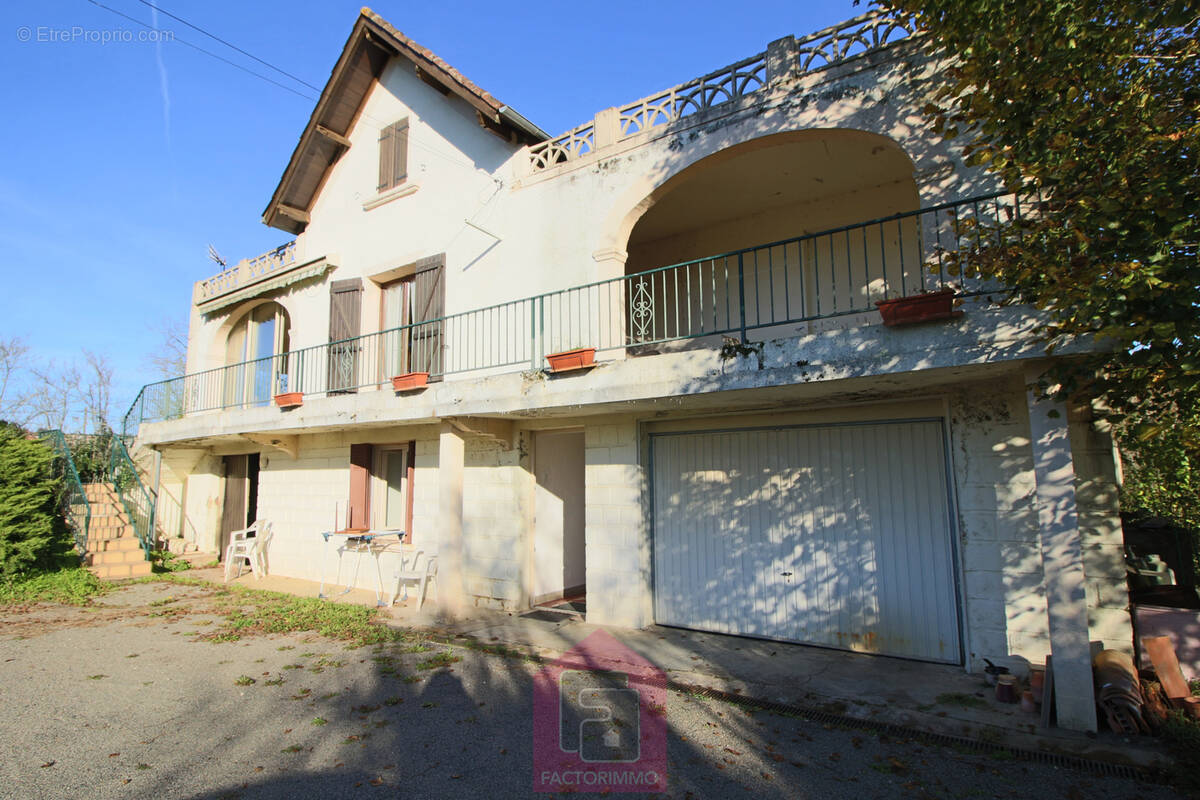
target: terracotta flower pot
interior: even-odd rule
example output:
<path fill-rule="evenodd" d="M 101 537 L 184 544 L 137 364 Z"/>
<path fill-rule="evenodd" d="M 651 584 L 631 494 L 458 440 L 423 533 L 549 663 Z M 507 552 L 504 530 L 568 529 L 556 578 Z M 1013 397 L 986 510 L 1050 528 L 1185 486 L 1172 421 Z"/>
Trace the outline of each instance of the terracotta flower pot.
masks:
<path fill-rule="evenodd" d="M 411 391 L 425 388 L 428 384 L 429 372 L 412 372 L 392 377 L 392 381 L 395 392 Z"/>
<path fill-rule="evenodd" d="M 953 309 L 954 289 L 946 288 L 938 291 L 889 300 L 875 301 L 886 326 L 898 326 L 959 317 L 964 313 Z"/>
<path fill-rule="evenodd" d="M 303 402 L 303 392 L 287 392 L 274 395 L 274 401 L 279 408 L 291 408 L 301 406 Z"/>
<path fill-rule="evenodd" d="M 557 372 L 573 370 L 593 366 L 594 362 L 595 348 L 582 348 L 550 354 L 546 356 L 550 366 L 550 371 Z"/>

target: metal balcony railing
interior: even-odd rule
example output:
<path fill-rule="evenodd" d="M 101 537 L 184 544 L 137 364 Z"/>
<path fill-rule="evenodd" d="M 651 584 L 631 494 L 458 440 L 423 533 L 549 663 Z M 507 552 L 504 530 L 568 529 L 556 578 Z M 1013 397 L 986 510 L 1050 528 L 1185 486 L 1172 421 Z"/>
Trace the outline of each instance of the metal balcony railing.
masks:
<path fill-rule="evenodd" d="M 174 378 L 144 386 L 123 421 L 123 433 L 132 434 L 141 422 L 171 419 L 202 411 L 269 404 L 273 394 L 286 391 L 314 395 L 332 395 L 388 386 L 392 375 L 426 371 L 434 378 L 471 373 L 484 374 L 521 368 L 541 369 L 547 353 L 591 346 L 601 353 L 629 348 L 631 353 L 674 341 L 736 335 L 741 338 L 795 335 L 789 325 L 873 311 L 877 300 L 952 287 L 965 296 L 996 288 L 962 276 L 967 249 L 962 245 L 1004 244 L 1034 207 L 1030 200 L 1011 194 L 990 194 L 641 272 Z"/>
<path fill-rule="evenodd" d="M 77 549 L 81 556 L 86 552 L 92 509 L 72 456 L 71 450 L 62 431 L 55 429 L 40 431 L 39 436 L 56 455 L 55 473 L 62 478 L 61 496 L 59 500 L 62 511 L 74 538 Z"/>

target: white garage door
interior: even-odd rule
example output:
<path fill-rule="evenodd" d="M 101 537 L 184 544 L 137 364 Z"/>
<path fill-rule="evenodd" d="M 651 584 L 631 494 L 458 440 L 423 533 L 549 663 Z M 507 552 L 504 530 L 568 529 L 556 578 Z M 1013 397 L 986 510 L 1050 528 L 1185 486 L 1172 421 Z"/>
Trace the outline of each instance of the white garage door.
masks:
<path fill-rule="evenodd" d="M 941 421 L 925 420 L 830 426 L 653 435 L 651 439 L 653 476 L 655 601 L 657 623 L 710 631 L 785 640 L 949 663 L 960 663 L 959 623 L 945 451 Z"/>

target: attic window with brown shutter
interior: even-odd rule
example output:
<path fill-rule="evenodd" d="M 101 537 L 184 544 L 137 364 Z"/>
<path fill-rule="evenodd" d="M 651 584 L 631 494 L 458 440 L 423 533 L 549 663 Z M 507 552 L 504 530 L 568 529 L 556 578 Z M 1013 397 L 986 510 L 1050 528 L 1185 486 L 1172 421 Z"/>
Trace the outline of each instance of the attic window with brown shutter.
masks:
<path fill-rule="evenodd" d="M 382 193 L 404 183 L 407 177 L 407 153 L 409 130 L 408 120 L 405 118 L 384 128 L 379 139 L 379 177 L 377 190 Z"/>

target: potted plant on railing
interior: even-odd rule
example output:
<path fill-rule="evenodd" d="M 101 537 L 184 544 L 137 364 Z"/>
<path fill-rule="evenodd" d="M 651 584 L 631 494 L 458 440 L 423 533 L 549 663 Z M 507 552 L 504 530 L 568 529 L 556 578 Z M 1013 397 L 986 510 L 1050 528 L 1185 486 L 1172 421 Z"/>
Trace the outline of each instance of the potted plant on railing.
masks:
<path fill-rule="evenodd" d="M 964 312 L 954 309 L 955 288 L 946 286 L 940 289 L 926 291 L 912 295 L 875 301 L 885 326 L 893 327 L 961 317 Z"/>
<path fill-rule="evenodd" d="M 405 392 L 421 390 L 427 387 L 430 372 L 409 372 L 393 376 L 391 379 L 395 392 Z"/>
<path fill-rule="evenodd" d="M 291 392 L 287 391 L 288 376 L 285 374 L 278 375 L 278 381 L 280 392 L 274 395 L 274 401 L 277 406 L 282 409 L 287 409 L 297 407 L 303 404 L 303 392 Z"/>
<path fill-rule="evenodd" d="M 550 372 L 555 373 L 565 372 L 589 368 L 594 366 L 595 347 L 581 347 L 546 355 Z"/>

